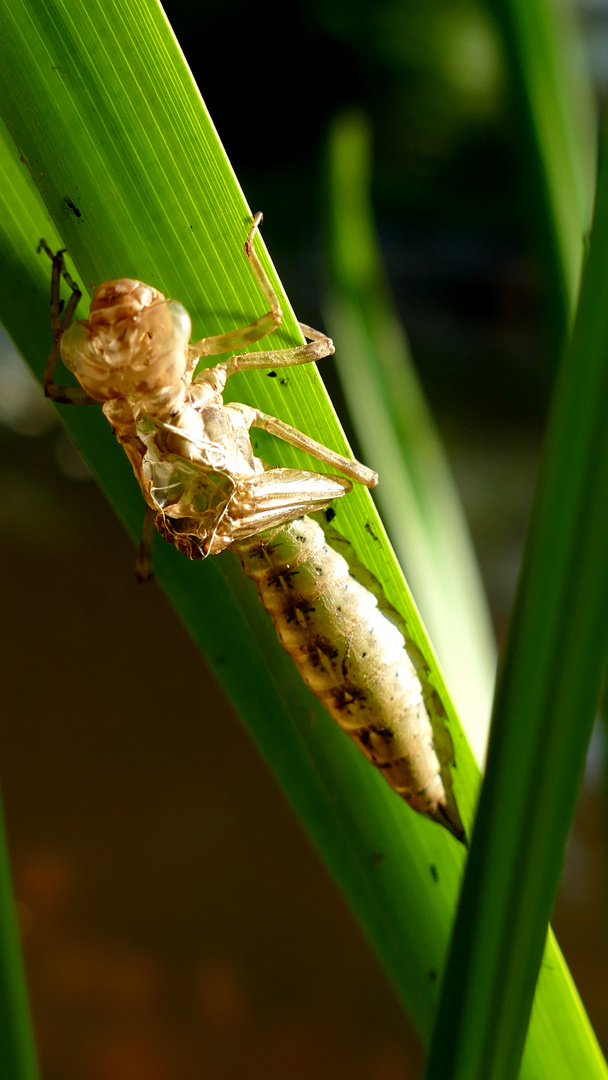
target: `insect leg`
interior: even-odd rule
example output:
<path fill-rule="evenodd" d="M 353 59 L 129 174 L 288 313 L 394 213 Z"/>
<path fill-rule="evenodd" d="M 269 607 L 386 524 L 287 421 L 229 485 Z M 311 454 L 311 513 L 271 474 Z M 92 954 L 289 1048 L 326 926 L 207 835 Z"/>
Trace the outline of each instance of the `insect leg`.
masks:
<path fill-rule="evenodd" d="M 45 395 L 58 403 L 83 405 L 97 403 L 80 387 L 59 387 L 52 381 L 60 353 L 60 347 L 62 336 L 70 325 L 82 293 L 65 268 L 62 250 L 54 254 L 42 238 L 39 247 L 46 252 L 52 262 L 50 313 L 54 342 L 49 354 L 43 380 Z M 70 299 L 62 312 L 60 292 L 61 277 L 62 276 L 72 291 Z"/>
<path fill-rule="evenodd" d="M 347 458 L 319 443 L 290 425 L 257 409 L 250 409 L 254 416 L 251 426 L 258 427 L 302 450 L 328 465 L 335 468 L 348 477 L 370 488 L 376 486 L 378 479 L 377 473 L 358 462 Z"/>
<path fill-rule="evenodd" d="M 204 338 L 192 344 L 189 349 L 191 359 L 218 354 L 235 350 L 252 343 L 271 333 L 280 326 L 282 319 L 282 312 L 279 299 L 257 255 L 254 245 L 255 235 L 264 217 L 259 211 L 255 216 L 244 246 L 245 254 L 260 288 L 270 307 L 269 311 L 247 326 L 222 334 Z"/>
<path fill-rule="evenodd" d="M 310 340 L 304 345 L 279 350 L 238 354 L 216 366 L 224 368 L 228 377 L 236 372 L 245 370 L 258 368 L 292 366 L 319 360 L 333 354 L 335 350 L 332 340 L 321 332 L 313 329 L 304 324 L 299 323 L 304 336 Z"/>
<path fill-rule="evenodd" d="M 143 583 L 149 579 L 151 575 L 151 563 L 153 542 L 156 530 L 156 511 L 150 507 L 146 506 L 141 538 L 136 561 L 135 573 L 136 579 L 139 583 Z"/>

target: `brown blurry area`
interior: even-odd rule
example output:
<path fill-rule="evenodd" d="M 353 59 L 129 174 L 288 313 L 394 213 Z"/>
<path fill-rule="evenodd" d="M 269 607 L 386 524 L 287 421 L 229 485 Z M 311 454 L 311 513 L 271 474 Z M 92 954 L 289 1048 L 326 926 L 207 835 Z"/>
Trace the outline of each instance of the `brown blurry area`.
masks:
<path fill-rule="evenodd" d="M 2 598 L 5 718 L 0 731 L 0 774 L 33 1014 L 43 1080 L 230 1080 L 234 1078 L 404 1080 L 421 1075 L 422 1055 L 418 1040 L 353 920 L 215 682 L 155 585 L 138 589 L 133 579 L 134 551 L 91 481 L 73 479 L 80 466 L 56 427 L 38 440 L 3 433 L 0 460 L 5 498 L 0 509 L 0 543 L 5 571 Z"/>

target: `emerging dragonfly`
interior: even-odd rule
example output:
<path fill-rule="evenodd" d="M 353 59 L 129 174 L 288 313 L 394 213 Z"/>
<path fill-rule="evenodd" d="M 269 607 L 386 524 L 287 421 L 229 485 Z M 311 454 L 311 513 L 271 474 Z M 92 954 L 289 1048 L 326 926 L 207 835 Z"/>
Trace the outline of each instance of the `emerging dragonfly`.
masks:
<path fill-rule="evenodd" d="M 307 344 L 277 351 L 235 352 L 273 332 L 282 321 L 280 302 L 255 252 L 254 240 L 263 216 L 257 213 L 245 244 L 245 255 L 271 309 L 248 326 L 190 344 L 191 320 L 184 307 L 143 282 L 126 278 L 107 282 L 95 289 L 88 319 L 72 322 L 81 293 L 67 271 L 62 252 L 54 254 L 42 239 L 41 246 L 52 260 L 51 321 L 54 338 L 44 377 L 45 393 L 56 402 L 67 404 L 102 403 L 103 411 L 130 460 L 147 506 L 136 570 L 139 580 L 148 578 L 155 530 L 193 560 L 233 548 L 257 587 L 260 600 L 273 619 L 280 642 L 295 661 L 307 685 L 393 787 L 415 809 L 445 826 L 462 841 L 464 834 L 451 788 L 452 747 L 441 703 L 426 678 L 426 665 L 413 643 L 396 626 L 397 614 L 377 592 L 379 585 L 361 566 L 358 574 L 327 541 L 319 523 L 303 515 L 323 509 L 352 489 L 351 479 L 372 488 L 379 478 L 372 470 L 333 451 L 276 418 L 241 403 L 224 403 L 222 395 L 228 377 L 238 371 L 309 363 L 333 353 L 333 344 L 325 335 L 301 324 Z M 249 428 L 260 427 L 342 473 L 339 477 L 297 469 L 270 468 L 253 455 Z M 53 381 L 59 356 L 80 382 L 78 387 L 60 387 Z M 199 358 L 228 352 L 234 355 L 194 376 Z M 62 276 L 72 291 L 64 310 L 59 292 Z"/>

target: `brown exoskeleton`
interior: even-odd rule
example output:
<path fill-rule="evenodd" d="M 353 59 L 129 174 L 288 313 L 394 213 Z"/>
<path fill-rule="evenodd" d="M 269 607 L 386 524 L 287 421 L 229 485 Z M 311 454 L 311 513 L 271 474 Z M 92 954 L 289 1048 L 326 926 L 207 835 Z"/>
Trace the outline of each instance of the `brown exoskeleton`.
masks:
<path fill-rule="evenodd" d="M 198 359 L 242 348 L 276 330 L 282 317 L 279 301 L 254 249 L 254 238 L 263 216 L 257 213 L 245 244 L 245 254 L 271 310 L 247 326 L 190 344 L 191 321 L 185 307 L 144 283 L 129 278 L 106 282 L 95 290 L 88 319 L 71 322 L 81 293 L 65 269 L 62 252 L 54 255 L 43 240 L 40 244 L 52 259 L 51 321 L 55 340 L 44 376 L 45 393 L 57 402 L 76 404 L 103 403 L 103 411 L 131 461 L 148 508 L 137 568 L 139 578 L 148 576 L 154 526 L 181 547 L 180 538 L 196 532 L 198 557 L 217 553 L 237 541 L 321 508 L 351 488 L 347 479 L 293 469 L 267 469 L 253 454 L 248 430 L 255 425 L 305 451 L 349 477 L 372 488 L 378 482 L 375 472 L 334 452 L 276 418 L 241 403 L 224 404 L 222 394 L 228 377 L 238 371 L 303 364 L 332 354 L 334 345 L 324 334 L 302 325 L 307 344 L 277 351 L 239 353 L 194 377 Z M 81 384 L 78 388 L 58 387 L 53 380 L 59 354 Z M 71 299 L 61 314 L 59 291 L 61 275 L 72 289 Z M 196 522 L 195 531 L 183 521 Z"/>
<path fill-rule="evenodd" d="M 282 323 L 279 300 L 255 252 L 254 240 L 263 216 L 256 214 L 245 244 L 245 254 L 270 310 L 247 326 L 189 344 L 192 323 L 185 308 L 139 280 L 121 279 L 100 284 L 93 297 L 88 319 L 72 322 L 81 293 L 65 268 L 62 251 L 54 255 L 43 240 L 40 244 L 52 260 L 51 317 L 54 340 L 44 378 L 45 393 L 56 402 L 68 404 L 102 403 L 103 411 L 130 460 L 148 509 L 136 569 L 140 581 L 149 575 L 154 529 L 193 560 L 234 548 L 274 622 L 281 643 L 295 661 L 307 685 L 397 791 L 418 811 L 441 823 L 460 839 L 464 836 L 450 784 L 451 745 L 441 704 L 428 680 L 421 654 L 394 623 L 398 616 L 372 593 L 369 574 L 366 583 L 352 577 L 345 559 L 328 545 L 319 524 L 306 517 L 351 490 L 351 479 L 372 488 L 379 478 L 372 470 L 333 451 L 280 420 L 242 403 L 224 403 L 222 394 L 228 378 L 237 371 L 303 364 L 332 354 L 334 344 L 323 334 L 301 324 L 306 344 L 282 350 L 238 353 L 195 376 L 198 359 L 240 349 L 273 332 Z M 342 476 L 267 466 L 252 453 L 250 428 L 260 427 L 341 472 Z M 78 379 L 79 387 L 60 387 L 53 381 L 59 356 Z M 62 276 L 73 292 L 62 312 L 59 289 Z"/>

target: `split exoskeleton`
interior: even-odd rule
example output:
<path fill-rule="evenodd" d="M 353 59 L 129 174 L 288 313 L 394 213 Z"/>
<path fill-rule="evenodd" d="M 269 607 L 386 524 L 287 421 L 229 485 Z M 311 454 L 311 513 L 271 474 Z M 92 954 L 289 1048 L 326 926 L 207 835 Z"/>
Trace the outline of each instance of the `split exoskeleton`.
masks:
<path fill-rule="evenodd" d="M 118 279 L 97 286 L 87 319 L 73 321 L 80 293 L 65 267 L 62 252 L 55 254 L 41 241 L 52 261 L 51 318 L 54 340 L 44 377 L 45 391 L 55 402 L 69 404 L 99 403 L 130 460 L 147 506 L 137 566 L 140 581 L 149 576 L 154 530 L 192 559 L 203 558 L 233 547 L 273 619 L 280 641 L 295 661 L 306 683 L 391 784 L 415 809 L 447 827 L 459 840 L 465 837 L 451 789 L 451 742 L 445 728 L 442 706 L 427 679 L 421 655 L 394 624 L 398 616 L 350 574 L 345 559 L 327 544 L 319 524 L 302 516 L 315 512 L 352 489 L 351 479 L 372 488 L 378 481 L 374 471 L 333 451 L 280 420 L 248 405 L 222 400 L 227 378 L 239 371 L 304 364 L 332 354 L 334 345 L 325 335 L 301 324 L 307 344 L 276 351 L 237 352 L 273 332 L 282 322 L 280 303 L 255 251 L 254 240 L 263 216 L 256 214 L 246 240 L 245 254 L 270 310 L 247 326 L 191 343 L 191 319 L 185 308 L 153 287 L 132 279 Z M 270 468 L 254 455 L 249 434 L 252 427 L 262 428 L 343 474 L 330 475 L 298 469 Z M 53 381 L 59 356 L 81 385 L 61 388 Z M 194 375 L 199 359 L 228 352 L 231 357 Z M 62 277 L 72 291 L 64 310 L 59 295 Z"/>
<path fill-rule="evenodd" d="M 71 322 L 81 294 L 65 269 L 62 253 L 54 255 L 42 240 L 41 245 L 53 260 L 51 318 L 55 340 L 44 376 L 45 393 L 57 402 L 78 404 L 103 403 L 103 411 L 131 461 L 149 511 L 138 561 L 138 576 L 148 576 L 154 527 L 192 558 L 216 554 L 240 539 L 266 530 L 323 507 L 352 488 L 347 477 L 371 487 L 377 483 L 377 474 L 333 451 L 276 418 L 241 403 L 224 403 L 222 395 L 227 379 L 237 371 L 298 365 L 322 358 L 334 352 L 332 342 L 324 334 L 302 325 L 307 344 L 284 350 L 240 353 L 194 376 L 199 359 L 240 349 L 267 335 L 280 326 L 282 315 L 278 299 L 254 249 L 254 237 L 263 216 L 257 213 L 245 244 L 245 254 L 271 310 L 246 327 L 191 343 L 191 319 L 184 306 L 138 280 L 121 279 L 101 284 L 94 293 L 88 319 Z M 268 431 L 345 474 L 339 477 L 295 469 L 268 469 L 253 454 L 248 430 L 253 426 Z M 79 388 L 58 387 L 53 381 L 58 355 L 81 383 Z M 61 276 L 73 290 L 71 298 L 62 314 L 59 293 Z"/>

